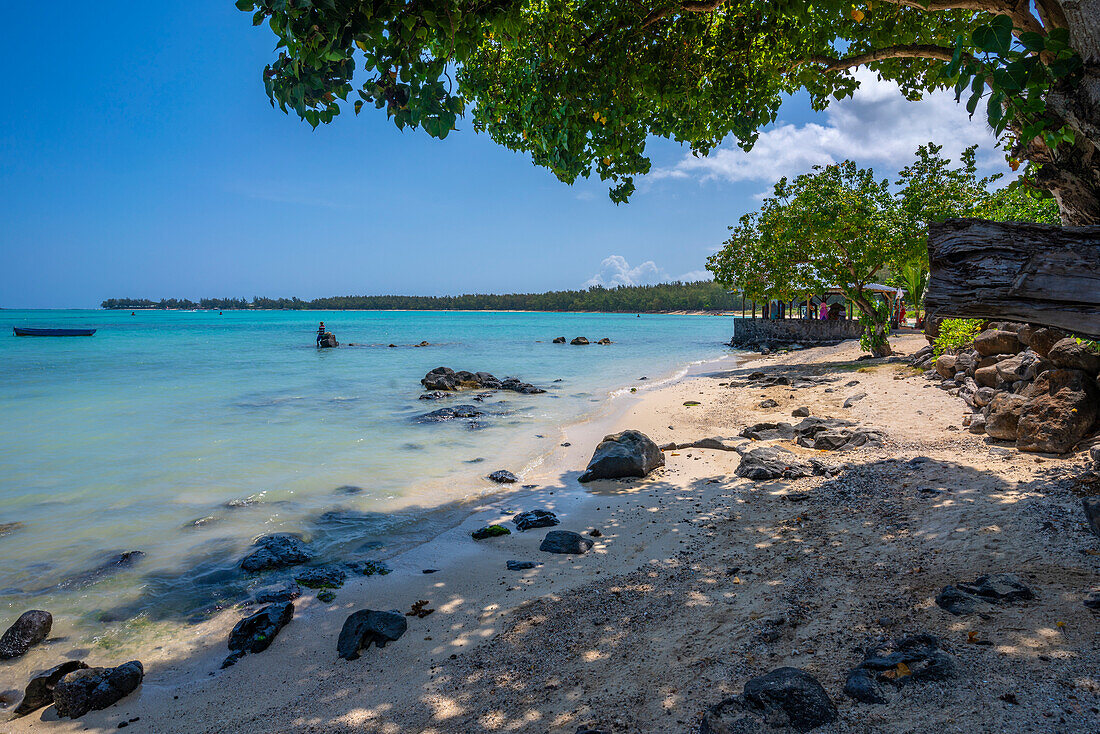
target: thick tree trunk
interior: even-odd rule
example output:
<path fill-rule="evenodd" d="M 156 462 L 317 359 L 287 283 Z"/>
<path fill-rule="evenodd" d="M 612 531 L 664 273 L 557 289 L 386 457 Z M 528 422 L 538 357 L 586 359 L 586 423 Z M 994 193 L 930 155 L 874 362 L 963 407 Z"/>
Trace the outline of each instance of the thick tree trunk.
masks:
<path fill-rule="evenodd" d="M 929 257 L 931 273 L 925 300 L 926 318 L 984 318 L 1025 322 L 1058 327 L 1091 338 L 1100 338 L 1100 226 L 1072 227 L 1017 223 L 997 223 L 974 219 L 951 219 L 929 227 Z"/>
<path fill-rule="evenodd" d="M 1056 0 L 1057 8 L 1047 0 L 1040 3 L 1040 12 L 1048 23 L 1066 27 L 1070 34 L 1070 44 L 1081 56 L 1083 63 L 1082 75 L 1072 84 L 1064 81 L 1051 90 L 1046 99 L 1047 112 L 1074 131 L 1076 139 L 1073 145 L 1061 144 L 1053 151 L 1038 143 L 1024 153 L 1030 160 L 1041 164 L 1036 180 L 1038 185 L 1051 191 L 1058 202 L 1064 225 L 1100 225 L 1100 0 Z"/>

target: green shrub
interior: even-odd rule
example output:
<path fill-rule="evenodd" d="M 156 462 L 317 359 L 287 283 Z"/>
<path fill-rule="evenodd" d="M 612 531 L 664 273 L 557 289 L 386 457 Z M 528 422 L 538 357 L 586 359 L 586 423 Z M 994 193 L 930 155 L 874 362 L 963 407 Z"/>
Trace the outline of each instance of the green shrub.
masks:
<path fill-rule="evenodd" d="M 939 332 L 933 343 L 934 347 L 934 355 L 937 357 L 949 351 L 969 346 L 980 330 L 982 321 L 971 319 L 944 319 L 939 326 Z"/>

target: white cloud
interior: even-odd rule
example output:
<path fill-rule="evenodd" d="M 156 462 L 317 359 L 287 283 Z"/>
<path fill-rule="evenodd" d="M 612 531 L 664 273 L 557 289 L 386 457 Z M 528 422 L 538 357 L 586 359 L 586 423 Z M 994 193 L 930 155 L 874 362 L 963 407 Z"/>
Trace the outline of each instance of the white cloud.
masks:
<path fill-rule="evenodd" d="M 878 168 L 883 177 L 891 176 L 901 167 L 911 161 L 917 146 L 931 141 L 944 146 L 942 154 L 956 160 L 963 148 L 979 143 L 986 154 L 978 162 L 985 167 L 997 164 L 1001 155 L 991 152 L 996 140 L 981 115 L 969 118 L 963 105 L 956 103 L 952 93 L 944 91 L 934 93 L 917 102 L 906 101 L 894 82 L 879 80 L 873 72 L 861 68 L 854 74 L 861 84 L 852 98 L 833 102 L 824 113 L 825 123 L 780 124 L 763 132 L 752 150 L 747 153 L 731 143 L 724 145 L 706 157 L 697 158 L 689 154 L 674 166 L 655 170 L 648 179 L 694 178 L 704 181 L 712 180 L 773 182 L 784 176 L 794 176 L 808 171 L 813 165 L 825 165 L 848 159 Z"/>
<path fill-rule="evenodd" d="M 623 285 L 649 285 L 671 281 L 692 282 L 712 279 L 711 273 L 706 270 L 693 270 L 672 278 L 652 260 L 645 261 L 636 267 L 631 267 L 628 261 L 622 255 L 610 255 L 603 260 L 599 272 L 583 284 L 585 288 L 596 285 L 611 287 Z"/>
<path fill-rule="evenodd" d="M 706 270 L 694 270 L 683 274 L 676 279 L 686 283 L 707 280 L 712 280 L 712 273 Z"/>
<path fill-rule="evenodd" d="M 659 268 L 652 260 L 646 261 L 635 267 L 631 267 L 626 259 L 620 255 L 610 255 L 603 260 L 599 271 L 583 285 L 587 287 L 598 285 L 612 287 L 623 285 L 649 285 L 669 280 L 668 274 Z"/>

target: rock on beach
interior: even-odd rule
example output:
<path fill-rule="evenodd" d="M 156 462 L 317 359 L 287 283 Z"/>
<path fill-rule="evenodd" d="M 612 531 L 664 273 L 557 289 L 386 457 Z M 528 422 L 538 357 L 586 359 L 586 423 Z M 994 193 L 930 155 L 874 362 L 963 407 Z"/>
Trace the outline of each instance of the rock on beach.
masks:
<path fill-rule="evenodd" d="M 649 437 L 637 430 L 628 430 L 606 436 L 597 446 L 585 471 L 577 480 L 581 482 L 587 482 L 599 479 L 611 479 L 631 477 L 644 477 L 657 468 L 665 465 L 664 456 L 658 446 Z"/>
<path fill-rule="evenodd" d="M 64 676 L 55 686 L 53 692 L 54 705 L 58 715 L 63 718 L 77 718 L 91 711 L 105 709 L 128 695 L 139 686 L 145 673 L 141 661 L 133 660 L 113 668 L 103 668 L 99 667 L 78 669 Z"/>

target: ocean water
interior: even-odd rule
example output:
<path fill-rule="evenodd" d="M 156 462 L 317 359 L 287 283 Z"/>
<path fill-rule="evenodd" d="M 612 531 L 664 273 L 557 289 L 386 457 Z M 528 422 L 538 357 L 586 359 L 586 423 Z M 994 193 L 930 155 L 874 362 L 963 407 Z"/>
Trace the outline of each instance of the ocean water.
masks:
<path fill-rule="evenodd" d="M 431 312 L 140 312 L 4 310 L 0 319 L 7 335 L 11 326 L 97 327 L 94 338 L 0 338 L 0 524 L 21 523 L 0 536 L 0 606 L 11 619 L 26 608 L 45 608 L 70 618 L 75 629 L 142 615 L 154 619 L 197 619 L 241 597 L 257 582 L 235 571 L 251 540 L 262 533 L 284 531 L 304 534 L 326 559 L 384 559 L 460 521 L 472 502 L 498 489 L 484 475 L 501 467 L 522 475 L 561 442 L 561 426 L 596 416 L 629 387 L 645 389 L 681 374 L 686 365 L 727 355 L 732 321 L 714 316 Z M 543 396 L 496 392 L 477 405 L 488 414 L 477 422 L 418 423 L 417 416 L 445 405 L 471 404 L 472 393 L 437 401 L 419 400 L 421 376 L 440 365 L 519 378 L 549 390 Z M 317 351 L 313 338 L 319 319 L 348 347 Z M 614 345 L 578 347 L 550 343 L 555 336 L 611 337 Z M 114 559 L 130 550 L 144 553 L 119 566 Z"/>

